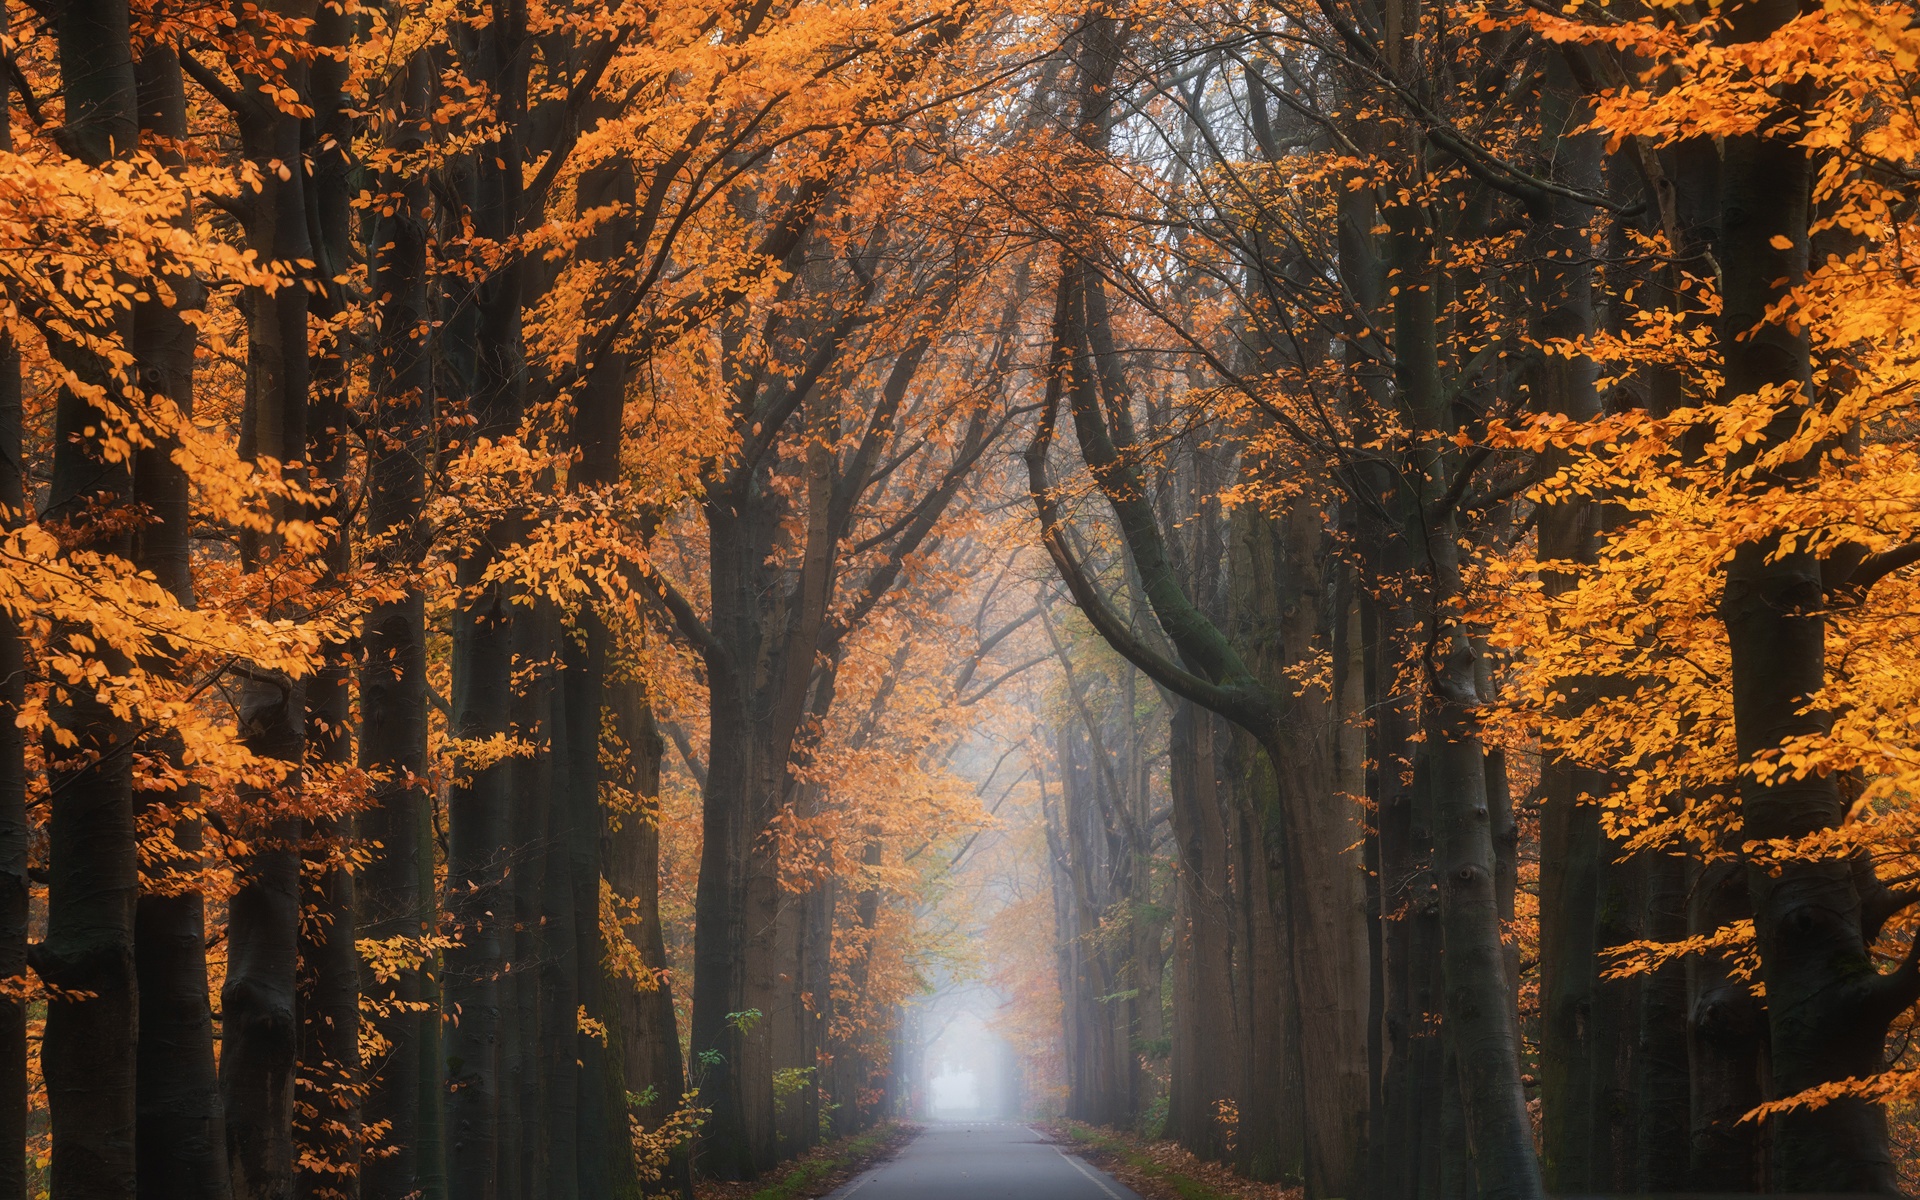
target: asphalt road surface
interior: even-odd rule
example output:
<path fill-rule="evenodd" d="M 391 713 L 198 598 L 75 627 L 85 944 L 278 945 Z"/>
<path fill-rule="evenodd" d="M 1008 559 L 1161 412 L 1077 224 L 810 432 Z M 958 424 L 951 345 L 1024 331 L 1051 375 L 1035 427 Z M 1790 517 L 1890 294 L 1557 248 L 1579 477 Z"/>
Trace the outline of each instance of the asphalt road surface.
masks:
<path fill-rule="evenodd" d="M 935 1122 L 894 1157 L 867 1170 L 830 1196 L 829 1200 L 1117 1200 L 1140 1200 L 1139 1195 L 1076 1157 L 1067 1156 L 1023 1123 L 990 1122 Z"/>

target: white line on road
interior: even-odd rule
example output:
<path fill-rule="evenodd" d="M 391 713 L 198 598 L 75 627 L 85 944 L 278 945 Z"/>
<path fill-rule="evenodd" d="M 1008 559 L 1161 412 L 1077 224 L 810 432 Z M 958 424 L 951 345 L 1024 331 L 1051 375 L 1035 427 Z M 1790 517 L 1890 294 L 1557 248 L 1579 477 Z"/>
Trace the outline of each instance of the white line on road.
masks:
<path fill-rule="evenodd" d="M 1055 1150 L 1067 1162 L 1096 1185 L 1111 1200 L 1125 1200 L 1125 1198 L 1115 1191 L 1103 1180 L 1077 1159 L 1067 1154 L 1056 1145 Z"/>

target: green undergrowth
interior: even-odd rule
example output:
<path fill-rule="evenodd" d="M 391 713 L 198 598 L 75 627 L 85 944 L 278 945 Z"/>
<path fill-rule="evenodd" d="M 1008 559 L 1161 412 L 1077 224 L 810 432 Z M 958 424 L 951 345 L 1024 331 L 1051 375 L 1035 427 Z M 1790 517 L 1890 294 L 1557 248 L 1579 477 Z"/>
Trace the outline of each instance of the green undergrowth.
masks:
<path fill-rule="evenodd" d="M 1131 1169 L 1166 1184 L 1184 1200 L 1236 1200 L 1230 1194 L 1222 1192 L 1202 1182 L 1168 1168 L 1108 1132 L 1076 1122 L 1068 1122 L 1064 1127 L 1076 1145 L 1096 1154 L 1110 1156 L 1124 1163 Z"/>
<path fill-rule="evenodd" d="M 797 1200 L 810 1195 L 817 1185 L 837 1172 L 856 1170 L 868 1160 L 885 1151 L 893 1140 L 901 1134 L 903 1126 L 890 1124 L 851 1137 L 840 1143 L 824 1148 L 824 1152 L 799 1163 L 769 1186 L 753 1193 L 751 1200 Z"/>

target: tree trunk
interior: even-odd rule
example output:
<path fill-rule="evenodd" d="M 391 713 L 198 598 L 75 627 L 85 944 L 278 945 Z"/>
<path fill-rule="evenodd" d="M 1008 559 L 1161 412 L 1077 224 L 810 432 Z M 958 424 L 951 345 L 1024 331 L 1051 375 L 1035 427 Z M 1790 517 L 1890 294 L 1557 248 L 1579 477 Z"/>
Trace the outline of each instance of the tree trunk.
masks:
<path fill-rule="evenodd" d="M 427 954 L 419 973 L 421 1002 L 419 1070 L 414 1080 L 419 1098 L 418 1144 L 419 1200 L 450 1200 L 447 1181 L 444 1028 L 446 1011 L 441 983 L 444 973 L 444 954 L 437 949 Z M 445 831 L 438 819 L 438 805 L 419 804 L 420 822 L 416 837 L 423 851 L 419 859 L 418 894 L 421 898 L 426 932 L 438 932 L 443 905 L 437 891 L 435 849 L 445 842 Z"/>
<path fill-rule="evenodd" d="M 1875 970 L 1863 931 L 1860 899 L 1848 858 L 1796 858 L 1778 869 L 1750 868 L 1747 878 L 1766 994 L 1773 1092 L 1784 1097 L 1836 1080 L 1869 1077 L 1882 1069 L 1886 1026 L 1914 997 L 1893 992 Z M 1766 312 L 1806 276 L 1812 175 L 1807 153 L 1789 137 L 1768 131 L 1726 139 L 1722 201 L 1724 399 L 1731 401 L 1769 386 L 1793 389 L 1768 427 L 1760 449 L 1794 436 L 1804 404 L 1811 403 L 1812 368 L 1805 326 L 1770 320 Z M 1729 639 L 1734 727 L 1743 769 L 1795 737 L 1825 735 L 1831 728 L 1830 714 L 1805 707 L 1825 683 L 1825 629 L 1821 563 L 1805 551 L 1782 553 L 1772 539 L 1741 544 L 1729 565 L 1721 608 Z M 1783 1191 L 1897 1193 L 1883 1108 L 1853 1096 L 1784 1112 L 1773 1119 L 1770 1186 Z M 1768 782 L 1743 771 L 1738 787 L 1746 839 L 1792 839 L 1839 827 L 1848 814 L 1836 774 L 1820 773 Z M 1793 0 L 1758 0 L 1732 17 L 1735 41 L 1758 41 L 1790 22 L 1801 10 Z M 1818 452 L 1756 482 L 1781 488 L 1818 470 Z"/>
<path fill-rule="evenodd" d="M 222 1200 L 231 1195 L 223 1114 L 214 1056 L 203 895 L 164 878 L 167 871 L 192 872 L 201 866 L 202 833 L 199 818 L 180 816 L 172 821 L 172 839 L 179 857 L 146 864 L 163 888 L 140 895 L 135 911 L 135 966 L 140 985 L 136 1147 L 140 1196 L 153 1199 Z M 188 609 L 194 605 L 190 552 L 190 481 L 172 458 L 180 439 L 169 434 L 135 453 L 134 492 L 145 519 L 135 538 L 134 559 Z M 134 355 L 141 369 L 140 383 L 156 413 L 171 402 L 183 422 L 192 417 L 195 334 L 176 309 L 199 306 L 196 286 L 178 283 L 175 309 L 155 300 L 136 303 Z M 174 145 L 184 144 L 187 123 L 179 61 L 170 48 L 153 46 L 137 65 L 142 127 Z M 195 786 L 176 795 L 136 802 L 137 809 L 198 807 Z M 143 752 L 177 763 L 181 746 L 177 735 L 161 734 Z M 147 664 L 157 674 L 170 670 L 165 660 Z M 180 165 L 176 154 L 162 159 L 173 169 Z"/>
<path fill-rule="evenodd" d="M 600 798 L 600 753 L 607 633 L 596 614 L 589 610 L 577 615 L 576 628 L 565 633 L 561 645 L 565 666 L 562 677 L 566 714 L 564 729 L 567 788 L 563 798 L 574 938 L 575 1010 L 604 1026 L 610 1018 L 604 980 L 605 947 L 600 930 L 601 851 L 605 824 Z M 578 1138 L 577 1165 L 579 1195 L 598 1198 L 611 1193 L 614 1149 L 625 1149 L 625 1136 L 617 1144 L 610 1139 L 608 1047 L 605 1039 L 581 1030 L 576 1032 Z"/>
<path fill-rule="evenodd" d="M 375 777 L 373 804 L 359 820 L 362 839 L 377 849 L 357 892 L 359 937 L 387 944 L 386 962 L 374 967 L 362 988 L 374 1005 L 370 1027 L 382 1047 L 368 1062 L 364 1121 L 385 1128 L 379 1148 L 363 1165 L 362 1188 L 367 1200 L 403 1200 L 422 1189 L 421 1081 L 424 1026 L 438 1015 L 421 1013 L 421 939 L 427 931 L 427 909 L 420 882 L 430 852 L 422 842 L 427 754 L 424 596 L 410 576 L 422 551 L 420 523 L 432 414 L 431 361 L 427 335 L 425 179 L 386 182 L 400 197 L 396 215 L 377 224 L 374 290 L 381 299 L 380 336 L 368 440 L 366 556 L 396 579 L 402 594 L 371 606 L 363 622 L 360 680 L 360 765 Z M 386 114 L 389 145 L 402 152 L 419 150 L 432 91 L 431 60 L 421 52 L 408 63 Z"/>
<path fill-rule="evenodd" d="M 740 806 L 752 753 L 741 696 L 736 694 L 727 673 L 710 670 L 710 748 L 707 783 L 703 789 L 702 854 L 696 887 L 691 1082 L 713 1115 L 702 1133 L 696 1166 L 702 1174 L 721 1179 L 747 1178 L 753 1173 L 751 1157 L 744 1149 L 746 1135 L 740 1075 L 746 1066 L 737 1022 L 727 1019 L 744 1008 L 744 980 L 740 979 L 745 951 L 745 882 L 743 868 L 749 840 Z M 718 565 L 723 552 L 717 544 L 712 556 Z"/>
<path fill-rule="evenodd" d="M 534 667 L 548 652 L 540 620 L 532 609 L 511 623 L 514 669 L 521 677 L 510 700 L 511 735 L 532 749 L 512 761 L 509 775 L 513 800 L 509 884 L 513 894 L 514 944 L 508 981 L 511 987 L 511 1039 L 503 1062 L 504 1100 L 519 1117 L 508 1128 L 512 1139 L 503 1144 L 517 1162 L 518 1181 L 502 1185 L 528 1200 L 547 1200 L 549 1183 L 545 1166 L 550 1151 L 548 1133 L 553 1118 L 546 1091 L 549 1081 L 542 1067 L 542 976 L 548 933 L 542 922 L 548 856 L 545 852 L 552 783 L 547 751 L 552 719 L 551 673 Z"/>
<path fill-rule="evenodd" d="M 52 1135 L 51 1191 L 65 1200 L 131 1200 L 135 1193 L 137 998 L 133 948 L 138 869 L 129 751 L 134 730 L 95 697 L 94 688 L 56 688 L 49 704 L 50 720 L 77 740 L 66 749 L 48 738 L 48 908 L 45 938 L 29 950 L 29 961 L 44 982 L 69 994 L 87 992 L 91 998 L 49 1001 L 41 1051 Z M 59 9 L 56 30 L 67 135 L 77 158 L 94 168 L 133 150 L 137 136 L 137 90 L 130 50 L 129 14 L 125 0 L 78 0 Z M 103 457 L 97 436 L 88 435 L 108 424 L 82 396 L 62 387 L 56 406 L 53 475 L 42 523 L 65 522 L 74 548 L 125 556 L 130 548 L 125 532 L 89 521 L 90 511 L 126 505 L 132 488 L 128 465 Z M 89 383 L 111 386 L 105 366 L 72 348 L 55 347 Z"/>
<path fill-rule="evenodd" d="M 462 1016 L 448 1031 L 446 1112 L 448 1125 L 450 1186 L 457 1197 L 529 1195 L 518 1143 L 529 1133 L 518 1115 L 531 1093 L 517 1088 L 509 1072 L 542 1061 L 515 1043 L 521 1032 L 511 1019 L 518 987 L 531 987 L 537 956 L 514 953 L 516 940 L 530 944 L 542 936 L 513 899 L 508 877 L 528 868 L 536 843 L 515 840 L 512 820 L 514 761 L 477 762 L 455 781 L 448 798 L 449 851 L 448 882 L 453 920 L 464 936 L 447 952 L 447 1005 Z M 525 413 L 526 372 L 522 342 L 523 272 L 511 253 L 470 295 L 457 287 L 447 301 L 448 387 L 466 398 L 474 419 L 473 440 L 515 438 Z M 499 550 L 520 537 L 520 521 L 499 520 L 456 568 L 462 600 L 455 617 L 452 696 L 454 735 L 479 742 L 508 734 L 512 726 L 515 622 L 528 612 L 513 605 L 510 585 L 484 579 Z M 505 246 L 519 222 L 527 60 L 524 6 L 510 1 L 493 5 L 491 20 L 461 49 L 469 72 L 494 90 L 498 139 L 462 162 L 459 184 L 476 235 Z M 520 935 L 507 931 L 519 911 Z"/>
<path fill-rule="evenodd" d="M 577 1200 L 581 1195 L 581 1035 L 579 1023 L 581 967 L 573 845 L 572 780 L 579 766 L 567 752 L 574 714 L 560 668 L 562 632 L 557 611 L 545 604 L 536 604 L 533 618 L 542 636 L 537 652 L 540 665 L 529 682 L 547 695 L 547 717 L 539 738 L 544 750 L 538 761 L 550 776 L 540 802 L 546 814 L 546 829 L 539 844 L 544 862 L 540 907 L 541 951 L 538 962 L 539 1002 L 540 1089 L 545 1137 L 543 1171 L 546 1200 Z"/>
<path fill-rule="evenodd" d="M 229 1168 L 235 1200 L 281 1200 L 291 1194 L 294 1166 L 292 1131 L 298 1032 L 295 1005 L 300 900 L 300 863 L 296 822 L 271 818 L 247 835 L 252 849 L 241 869 L 239 886 L 228 902 L 227 973 L 221 994 L 222 1022 L 220 1086 L 224 1107 Z M 241 694 L 238 716 L 249 746 L 257 755 L 296 765 L 304 759 L 304 690 L 275 675 L 249 679 Z M 254 791 L 244 797 L 254 811 L 270 813 L 285 801 L 270 791 Z M 300 783 L 298 769 L 290 771 L 279 787 L 291 793 Z"/>
<path fill-rule="evenodd" d="M 1438 383 L 1435 339 L 1439 316 L 1432 278 L 1430 231 L 1408 227 L 1428 214 L 1402 212 L 1394 239 L 1400 282 L 1394 301 L 1396 379 L 1403 403 L 1424 439 L 1412 503 L 1417 517 L 1399 531 L 1409 544 L 1425 548 L 1429 613 L 1421 728 L 1434 820 L 1434 869 L 1442 931 L 1443 1023 L 1449 1045 L 1460 1068 L 1458 1079 L 1477 1184 L 1486 1200 L 1531 1200 L 1544 1194 L 1520 1074 L 1519 1043 L 1507 986 L 1496 885 L 1497 871 L 1477 713 L 1476 657 L 1470 639 L 1445 613 L 1460 589 L 1459 533 L 1453 512 L 1435 513 L 1452 478 L 1452 455 L 1435 447 L 1455 430 L 1456 418 Z"/>
<path fill-rule="evenodd" d="M 1247 1052 L 1234 998 L 1227 835 L 1217 788 L 1214 717 L 1183 700 L 1174 707 L 1169 736 L 1170 780 L 1175 845 L 1177 893 L 1174 937 L 1172 1058 L 1166 1134 L 1200 1158 L 1219 1159 L 1229 1155 L 1217 1117 L 1222 1102 L 1238 1107 L 1240 1100 L 1236 1071 Z"/>
<path fill-rule="evenodd" d="M 1617 1151 L 1600 1132 L 1613 1124 L 1601 1107 L 1608 1091 L 1620 988 L 1604 988 L 1599 977 L 1602 875 L 1607 873 L 1597 800 L 1608 788 L 1604 777 L 1547 749 L 1541 768 L 1541 1040 L 1542 1174 L 1554 1191 L 1610 1190 Z M 1596 329 L 1586 228 L 1591 210 L 1569 199 L 1544 202 L 1532 239 L 1537 265 L 1530 290 L 1531 336 L 1541 342 L 1587 337 Z M 1546 171 L 1569 187 L 1596 192 L 1601 185 L 1599 136 L 1591 132 L 1564 133 L 1589 115 L 1564 53 L 1549 55 L 1541 103 L 1545 144 L 1538 153 Z M 1537 350 L 1531 362 L 1533 406 L 1540 411 L 1588 421 L 1598 415 L 1597 363 Z M 1540 558 L 1557 562 L 1591 563 L 1598 549 L 1598 505 L 1585 497 L 1567 497 L 1541 506 L 1538 517 Z M 1575 583 L 1565 571 L 1546 572 L 1542 581 L 1549 597 L 1561 596 Z M 1568 706 L 1577 712 L 1591 699 L 1591 684 L 1568 680 Z"/>
<path fill-rule="evenodd" d="M 1407 700 L 1398 685 L 1396 666 L 1403 644 L 1402 611 L 1379 601 L 1372 603 L 1369 680 L 1372 755 L 1376 765 L 1373 789 L 1377 827 L 1382 997 L 1380 1101 L 1374 1139 L 1394 1151 L 1377 1159 L 1369 1178 L 1375 1200 L 1393 1200 L 1418 1194 L 1421 1164 L 1426 1160 L 1423 1115 L 1435 1081 L 1415 1069 L 1429 1040 L 1427 1000 L 1415 990 L 1415 947 L 1432 941 L 1421 929 L 1431 923 L 1432 909 L 1425 874 L 1415 869 L 1419 858 L 1414 831 L 1412 728 Z M 1385 566 L 1375 566 L 1379 578 L 1394 577 Z M 1390 545 L 1375 552 L 1380 563 Z"/>
<path fill-rule="evenodd" d="M 621 1060 L 632 1116 L 648 1129 L 655 1129 L 680 1106 L 685 1090 L 685 1073 L 680 1054 L 677 1021 L 665 968 L 667 964 L 659 905 L 659 795 L 662 742 L 655 727 L 649 699 L 641 684 L 627 683 L 618 690 L 615 711 L 619 737 L 628 754 L 628 785 L 638 807 L 623 814 L 608 836 L 607 879 L 616 894 L 633 905 L 635 921 L 625 932 L 656 981 L 651 989 L 621 978 L 611 980 L 620 1017 Z M 689 1158 L 684 1150 L 674 1153 L 663 1184 L 682 1196 L 690 1192 Z"/>
<path fill-rule="evenodd" d="M 1686 977 L 1683 963 L 1667 963 L 1640 981 L 1639 1048 L 1634 1086 L 1638 1096 L 1637 1170 L 1632 1186 L 1645 1193 L 1677 1192 L 1686 1186 L 1690 1095 L 1686 1031 Z M 1672 943 L 1686 937 L 1685 860 L 1676 854 L 1651 854 L 1644 860 L 1644 938 Z"/>
<path fill-rule="evenodd" d="M 343 858 L 354 831 L 350 817 L 324 813 L 306 821 L 298 995 L 300 1031 L 295 1125 L 296 1165 L 295 1193 L 299 1200 L 358 1200 L 361 1153 L 360 959 L 356 946 L 354 876 Z M 315 129 L 311 172 L 313 240 L 320 287 L 311 300 L 315 316 L 323 323 L 337 322 L 345 311 L 344 278 L 352 263 L 352 141 L 358 124 L 344 96 L 347 62 L 321 55 L 311 69 Z M 312 362 L 313 409 L 310 427 L 314 489 L 328 496 L 324 511 L 338 522 L 338 534 L 326 551 L 325 589 L 336 594 L 351 567 L 353 434 L 349 404 L 350 366 L 346 332 L 338 329 L 318 341 Z M 355 645 L 346 639 L 328 645 L 306 694 L 310 762 L 323 771 L 344 771 L 353 761 L 351 686 Z M 353 24 L 343 9 L 328 5 L 318 9 L 312 37 L 318 45 L 345 49 L 353 41 Z"/>
<path fill-rule="evenodd" d="M 1235 946 L 1236 1006 L 1245 1018 L 1246 1050 L 1233 1129 L 1236 1167 L 1250 1177 L 1269 1181 L 1300 1178 L 1304 1159 L 1300 1018 L 1290 934 L 1294 926 L 1289 901 L 1290 859 L 1283 859 L 1266 811 L 1276 789 L 1270 760 L 1246 731 L 1234 728 L 1223 739 L 1236 911 Z"/>
<path fill-rule="evenodd" d="M 1597 774 L 1562 762 L 1543 763 L 1539 884 L 1542 921 L 1540 969 L 1541 1051 L 1540 1068 L 1543 1129 L 1542 1167 L 1547 1183 L 1556 1190 L 1584 1191 L 1590 1186 L 1594 1095 L 1592 1025 L 1597 980 L 1596 903 L 1600 835 L 1597 805 L 1578 801 L 1583 792 L 1597 786 Z M 1549 540 L 1544 517 L 1542 543 Z"/>
<path fill-rule="evenodd" d="M 30 890 L 27 872 L 31 835 L 26 806 L 26 733 L 17 723 L 26 697 L 25 648 L 18 622 L 11 612 L 0 608 L 0 979 L 26 982 L 30 916 Z M 0 1200 L 27 1200 L 28 1051 L 26 1001 L 10 996 L 0 996 Z M 11 334 L 0 333 L 0 507 L 0 531 L 13 532 L 26 522 L 21 365 Z M 11 151 L 10 105 L 0 92 L 0 151 Z M 7 14 L 0 10 L 0 36 L 7 31 Z"/>
<path fill-rule="evenodd" d="M 1369 1089 L 1366 1017 L 1369 979 L 1363 847 L 1365 832 L 1359 803 L 1341 792 L 1336 771 L 1336 706 L 1328 685 L 1299 689 L 1292 710 L 1279 720 L 1282 743 L 1273 759 L 1281 813 L 1289 825 L 1281 839 L 1288 850 L 1294 984 L 1299 995 L 1307 1193 L 1312 1197 L 1352 1197 L 1363 1178 Z M 1273 628 L 1286 667 L 1301 668 L 1333 643 L 1334 591 L 1324 519 L 1315 505 L 1298 502 L 1270 530 L 1275 582 Z"/>
<path fill-rule="evenodd" d="M 449 1009 L 460 1014 L 459 1022 L 448 1030 L 447 1064 L 450 1185 L 456 1194 L 488 1200 L 512 1189 L 501 1175 L 500 1150 L 503 990 L 514 985 L 504 974 L 506 935 L 500 926 L 512 921 L 511 895 L 506 891 L 509 796 L 508 762 L 469 767 L 448 791 L 450 914 L 458 937 L 447 953 L 445 984 Z M 478 742 L 506 733 L 510 708 L 512 616 L 502 584 L 480 584 L 485 561 L 478 555 L 461 563 L 459 584 L 478 593 L 460 609 L 455 623 L 453 704 L 455 735 Z"/>
<path fill-rule="evenodd" d="M 1744 1192 L 1764 1190 L 1765 1125 L 1740 1119 L 1765 1099 L 1765 1009 L 1748 982 L 1733 975 L 1733 964 L 1723 954 L 1709 953 L 1686 959 L 1687 1033 L 1691 1086 L 1688 1182 L 1693 1191 Z M 1691 882 L 1687 919 L 1689 935 L 1705 936 L 1752 915 L 1744 879 L 1737 863 L 1722 861 L 1706 865 Z"/>
<path fill-rule="evenodd" d="M 1638 1160 L 1638 1068 L 1640 997 L 1645 977 L 1597 980 L 1594 993 L 1592 1031 L 1594 1066 L 1592 1081 L 1591 1187 L 1613 1194 L 1635 1187 L 1635 1165 Z M 1602 951 L 1642 939 L 1642 873 L 1635 865 L 1620 861 L 1621 846 L 1602 834 L 1596 898 L 1596 944 Z"/>
<path fill-rule="evenodd" d="M 278 788 L 249 796 L 248 856 L 239 864 L 239 885 L 228 905 L 228 968 L 222 995 L 221 1082 L 232 1184 L 236 1200 L 281 1200 L 291 1194 L 295 1159 L 293 1133 L 298 1024 L 295 1013 L 301 891 L 299 842 L 302 823 L 282 814 L 302 787 L 306 742 L 305 680 L 250 671 L 239 703 L 242 734 L 254 751 L 284 763 Z M 242 417 L 240 452 L 285 463 L 292 478 L 304 482 L 307 436 L 310 372 L 308 337 L 309 293 L 305 286 L 247 290 L 247 404 Z M 305 170 L 290 170 L 280 164 L 304 163 L 303 119 L 259 98 L 260 82 L 242 76 L 247 97 L 237 113 L 243 153 L 259 172 L 261 187 L 246 208 L 247 245 L 264 261 L 291 265 L 313 259 L 314 248 L 308 221 Z M 242 557 L 252 566 L 277 553 L 276 539 L 256 536 L 241 538 Z M 286 82 L 305 98 L 307 68 L 297 63 L 286 71 Z M 274 596 L 273 616 L 296 612 L 303 597 Z M 306 514 L 278 510 L 282 519 Z"/>

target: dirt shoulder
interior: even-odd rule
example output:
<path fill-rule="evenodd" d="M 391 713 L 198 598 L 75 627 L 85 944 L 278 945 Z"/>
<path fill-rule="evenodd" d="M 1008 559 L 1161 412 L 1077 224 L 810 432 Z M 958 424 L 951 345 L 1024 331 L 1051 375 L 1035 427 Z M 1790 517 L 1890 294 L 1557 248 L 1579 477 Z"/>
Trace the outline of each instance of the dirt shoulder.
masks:
<path fill-rule="evenodd" d="M 1219 1163 L 1200 1160 L 1173 1142 L 1147 1140 L 1128 1133 L 1062 1121 L 1034 1125 L 1052 1137 L 1060 1146 L 1089 1161 L 1149 1200 L 1302 1200 L 1302 1189 L 1246 1180 Z"/>

